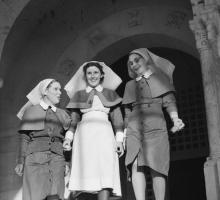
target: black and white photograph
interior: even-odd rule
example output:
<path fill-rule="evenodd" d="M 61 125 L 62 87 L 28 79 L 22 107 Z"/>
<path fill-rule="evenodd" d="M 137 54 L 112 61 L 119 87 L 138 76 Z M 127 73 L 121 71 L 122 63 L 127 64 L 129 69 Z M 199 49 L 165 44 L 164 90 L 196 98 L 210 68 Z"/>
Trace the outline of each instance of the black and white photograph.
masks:
<path fill-rule="evenodd" d="M 0 200 L 220 200 L 220 0 L 0 0 Z"/>

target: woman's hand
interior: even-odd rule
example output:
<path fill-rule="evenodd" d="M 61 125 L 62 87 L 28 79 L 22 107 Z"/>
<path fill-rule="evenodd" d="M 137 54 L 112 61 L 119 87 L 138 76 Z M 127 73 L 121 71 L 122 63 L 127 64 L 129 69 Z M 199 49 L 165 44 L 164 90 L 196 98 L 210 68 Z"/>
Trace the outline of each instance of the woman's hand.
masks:
<path fill-rule="evenodd" d="M 121 142 L 116 142 L 116 151 L 119 155 L 120 158 L 124 153 L 123 143 Z"/>
<path fill-rule="evenodd" d="M 15 168 L 15 171 L 18 176 L 22 176 L 23 174 L 24 164 L 17 164 Z"/>
<path fill-rule="evenodd" d="M 64 152 L 65 151 L 70 151 L 71 149 L 71 140 L 69 139 L 65 139 L 63 143 Z"/>
<path fill-rule="evenodd" d="M 179 118 L 174 118 L 173 121 L 174 125 L 171 129 L 171 132 L 174 133 L 183 129 L 185 125 L 181 119 Z"/>

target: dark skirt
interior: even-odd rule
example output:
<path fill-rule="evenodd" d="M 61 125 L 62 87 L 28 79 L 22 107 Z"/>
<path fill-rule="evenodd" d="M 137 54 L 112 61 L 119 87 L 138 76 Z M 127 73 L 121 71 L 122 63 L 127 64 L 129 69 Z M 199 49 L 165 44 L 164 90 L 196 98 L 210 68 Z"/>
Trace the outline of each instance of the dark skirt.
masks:
<path fill-rule="evenodd" d="M 63 199 L 64 193 L 64 181 L 65 165 L 65 161 L 63 156 L 47 151 L 48 152 L 36 152 L 31 154 L 27 156 L 25 160 L 25 164 L 23 182 L 23 200 L 42 200 L 51 195 L 58 195 L 59 199 Z"/>
<path fill-rule="evenodd" d="M 170 157 L 169 146 L 166 123 L 164 117 L 162 109 L 161 104 L 142 104 L 134 107 L 128 118 L 127 137 L 126 143 L 127 147 L 127 151 L 126 156 L 125 163 L 127 167 L 134 162 L 135 158 L 137 159 L 138 166 L 146 166 L 164 175 L 168 175 Z"/>

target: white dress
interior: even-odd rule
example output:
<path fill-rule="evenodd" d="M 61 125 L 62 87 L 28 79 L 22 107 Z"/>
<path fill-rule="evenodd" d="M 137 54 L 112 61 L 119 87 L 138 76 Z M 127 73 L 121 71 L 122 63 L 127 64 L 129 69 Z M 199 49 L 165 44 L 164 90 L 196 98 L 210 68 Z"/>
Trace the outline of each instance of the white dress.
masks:
<path fill-rule="evenodd" d="M 82 120 L 78 124 L 77 129 L 75 133 L 72 152 L 72 163 L 70 179 L 69 184 L 69 190 L 74 191 L 97 192 L 105 188 L 111 188 L 113 195 L 121 196 L 121 191 L 118 155 L 116 151 L 116 143 L 114 134 L 111 123 L 108 119 L 109 108 L 105 108 L 101 102 L 97 95 L 94 95 L 93 104 L 91 108 L 87 109 L 81 109 L 82 114 Z"/>

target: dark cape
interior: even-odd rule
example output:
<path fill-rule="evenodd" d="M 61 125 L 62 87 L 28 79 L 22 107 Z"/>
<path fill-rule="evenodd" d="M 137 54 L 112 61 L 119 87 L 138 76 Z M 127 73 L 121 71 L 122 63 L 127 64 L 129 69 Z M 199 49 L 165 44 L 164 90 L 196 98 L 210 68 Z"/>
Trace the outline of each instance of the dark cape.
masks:
<path fill-rule="evenodd" d="M 171 84 L 169 79 L 165 74 L 158 72 L 154 72 L 150 77 L 146 79 L 147 82 L 150 88 L 152 98 L 156 98 L 162 95 L 172 91 L 175 91 L 173 84 Z M 132 80 L 126 83 L 125 92 L 123 98 L 122 104 L 128 104 L 133 103 L 137 101 L 136 92 L 137 81 L 136 80 Z"/>
<path fill-rule="evenodd" d="M 122 100 L 115 91 L 109 89 L 103 88 L 103 91 L 101 92 L 96 91 L 95 89 L 88 93 L 84 90 L 77 91 L 66 107 L 67 109 L 76 108 L 82 109 L 89 108 L 92 106 L 94 95 L 97 95 L 101 101 L 104 106 L 109 108 L 115 106 L 121 102 Z"/>
<path fill-rule="evenodd" d="M 46 110 L 45 110 L 38 104 L 32 106 L 25 111 L 21 122 L 19 131 L 39 130 L 43 130 L 45 127 L 45 123 L 44 123 L 46 115 Z M 69 128 L 70 122 L 70 118 L 66 112 L 64 110 L 57 108 L 55 113 L 59 121 L 65 130 L 66 130 Z"/>

